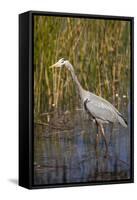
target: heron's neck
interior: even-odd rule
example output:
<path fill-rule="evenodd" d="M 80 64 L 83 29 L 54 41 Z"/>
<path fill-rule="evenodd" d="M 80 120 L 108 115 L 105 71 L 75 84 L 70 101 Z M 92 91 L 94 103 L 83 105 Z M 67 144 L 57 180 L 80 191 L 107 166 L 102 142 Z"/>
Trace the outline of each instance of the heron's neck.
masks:
<path fill-rule="evenodd" d="M 72 78 L 76 84 L 78 90 L 81 96 L 83 88 L 82 87 L 79 81 L 78 80 L 78 79 L 75 73 L 73 68 L 69 71 L 71 72 Z"/>

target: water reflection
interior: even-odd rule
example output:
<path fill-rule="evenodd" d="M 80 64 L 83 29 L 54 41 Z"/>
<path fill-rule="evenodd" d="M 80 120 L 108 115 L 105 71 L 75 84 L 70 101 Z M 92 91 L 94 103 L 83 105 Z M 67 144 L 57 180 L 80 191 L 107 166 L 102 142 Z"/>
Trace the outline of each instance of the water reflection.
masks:
<path fill-rule="evenodd" d="M 105 128 L 106 135 L 109 142 L 109 158 L 105 159 L 104 157 L 105 147 L 102 139 L 100 142 L 98 150 L 99 152 L 99 159 L 96 158 L 95 149 L 95 141 L 96 129 L 95 125 L 90 122 L 85 118 L 83 118 L 82 112 L 78 111 L 74 113 L 52 113 L 51 120 L 48 119 L 49 123 L 41 124 L 35 124 L 34 143 L 34 184 L 38 185 L 45 184 L 49 184 L 68 183 L 100 181 L 111 180 L 117 180 L 126 179 L 130 178 L 130 137 L 129 128 L 126 129 L 120 126 L 121 125 L 112 127 L 107 125 Z"/>

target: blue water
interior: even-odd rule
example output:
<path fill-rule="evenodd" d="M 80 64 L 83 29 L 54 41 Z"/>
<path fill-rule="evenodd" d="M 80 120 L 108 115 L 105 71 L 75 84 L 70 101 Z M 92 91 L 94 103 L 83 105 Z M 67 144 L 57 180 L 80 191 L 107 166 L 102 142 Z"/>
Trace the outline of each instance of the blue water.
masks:
<path fill-rule="evenodd" d="M 44 125 L 40 124 L 35 125 L 34 144 L 34 184 L 38 185 L 45 184 L 71 183 L 99 181 L 130 179 L 130 133 L 129 128 L 124 128 L 120 125 L 114 125 L 113 127 L 110 125 L 105 126 L 105 131 L 107 139 L 109 146 L 109 158 L 104 158 L 105 151 L 105 147 L 103 139 L 101 137 L 98 147 L 98 159 L 96 155 L 95 144 L 95 138 L 97 129 L 95 125 L 83 117 L 80 111 L 75 113 L 59 114 L 54 117 L 52 116 L 48 124 Z"/>

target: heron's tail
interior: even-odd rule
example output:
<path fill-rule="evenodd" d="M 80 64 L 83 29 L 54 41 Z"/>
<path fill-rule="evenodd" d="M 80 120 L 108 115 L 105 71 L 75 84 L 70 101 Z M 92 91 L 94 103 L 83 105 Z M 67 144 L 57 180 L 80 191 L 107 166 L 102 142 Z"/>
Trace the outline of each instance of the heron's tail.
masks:
<path fill-rule="evenodd" d="M 118 120 L 121 125 L 126 128 L 127 128 L 128 124 L 126 120 L 127 119 L 123 119 L 125 118 L 120 114 L 118 117 Z"/>

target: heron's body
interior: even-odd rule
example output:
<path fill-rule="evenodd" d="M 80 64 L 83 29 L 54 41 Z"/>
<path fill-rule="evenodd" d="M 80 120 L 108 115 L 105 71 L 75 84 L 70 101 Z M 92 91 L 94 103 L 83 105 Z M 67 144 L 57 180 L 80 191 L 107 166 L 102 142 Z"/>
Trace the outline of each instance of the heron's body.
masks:
<path fill-rule="evenodd" d="M 103 126 L 102 124 L 107 123 L 119 123 L 124 127 L 126 128 L 127 127 L 127 123 L 120 112 L 109 102 L 103 98 L 83 89 L 83 88 L 78 80 L 73 67 L 69 61 L 64 61 L 66 60 L 62 58 L 55 64 L 51 67 L 60 67 L 65 66 L 71 73 L 72 79 L 73 79 L 75 83 L 79 94 L 84 108 L 87 113 L 88 114 L 90 119 L 96 122 L 98 128 L 100 128 L 100 132 L 103 137 L 105 141 L 106 149 L 106 154 L 108 150 L 107 144 L 107 141 L 105 136 Z M 97 133 L 97 137 L 98 135 L 100 133 Z M 97 142 L 98 144 L 98 139 Z"/>
<path fill-rule="evenodd" d="M 83 99 L 83 102 L 84 108 L 92 118 L 97 120 L 98 121 L 102 123 L 120 123 L 122 126 L 127 127 L 127 124 L 125 120 L 119 112 L 114 106 L 104 99 L 103 98 L 92 93 L 87 91 L 84 92 L 87 93 L 86 98 Z"/>
<path fill-rule="evenodd" d="M 84 108 L 85 110 L 88 114 L 90 118 L 91 119 L 99 121 L 97 122 L 105 123 L 109 123 L 109 122 L 113 123 L 117 123 L 119 122 L 122 126 L 127 127 L 127 123 L 121 114 L 113 105 L 103 98 L 83 89 L 76 76 L 73 67 L 71 70 L 71 74 L 73 79 L 76 84 L 76 86 L 80 95 L 81 100 Z"/>

